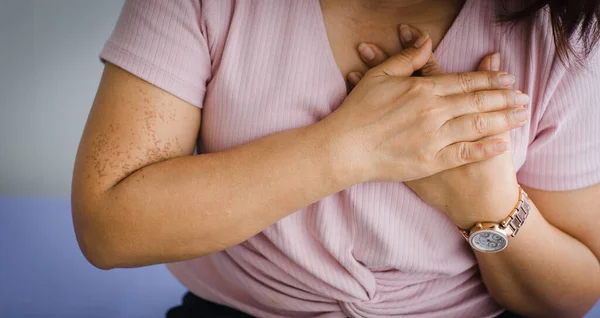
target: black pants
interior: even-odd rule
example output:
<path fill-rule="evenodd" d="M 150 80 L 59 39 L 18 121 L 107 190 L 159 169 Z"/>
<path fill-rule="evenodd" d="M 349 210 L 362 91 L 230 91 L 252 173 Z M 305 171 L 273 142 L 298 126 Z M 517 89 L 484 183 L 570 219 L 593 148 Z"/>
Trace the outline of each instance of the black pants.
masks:
<path fill-rule="evenodd" d="M 235 309 L 214 303 L 200 298 L 189 292 L 184 295 L 181 305 L 172 308 L 166 313 L 166 318 L 241 318 L 252 318 L 253 316 L 246 314 Z"/>
<path fill-rule="evenodd" d="M 229 307 L 219 305 L 200 298 L 189 292 L 184 295 L 182 304 L 176 307 L 171 308 L 166 314 L 166 318 L 251 318 L 254 317 Z M 521 316 L 508 312 L 504 312 L 497 318 L 519 318 Z"/>

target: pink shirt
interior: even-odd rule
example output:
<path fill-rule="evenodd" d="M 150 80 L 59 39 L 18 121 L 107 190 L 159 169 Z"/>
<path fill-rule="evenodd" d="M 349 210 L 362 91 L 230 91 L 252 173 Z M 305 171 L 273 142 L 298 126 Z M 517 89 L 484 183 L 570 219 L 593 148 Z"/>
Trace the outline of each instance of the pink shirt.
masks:
<path fill-rule="evenodd" d="M 480 277 L 473 253 L 452 222 L 441 213 L 426 204 L 402 183 L 366 182 L 336 193 L 292 214 L 239 245 L 205 257 L 167 265 L 173 274 L 194 293 L 203 298 L 237 308 L 258 317 L 461 317 L 493 317 L 503 310 L 490 297 Z M 273 133 L 314 123 L 331 113 L 346 97 L 346 87 L 330 48 L 318 0 L 286 1 L 181 0 L 175 1 L 128 0 L 115 29 L 100 57 L 203 109 L 200 152 L 219 152 Z M 547 190 L 572 190 L 600 182 L 600 59 L 597 54 L 590 59 L 586 70 L 569 70 L 557 60 L 547 15 L 542 15 L 531 24 L 522 24 L 511 31 L 506 25 L 488 24 L 495 18 L 494 1 L 468 0 L 435 53 L 442 67 L 448 72 L 473 71 L 484 55 L 497 51 L 503 52 L 502 68 L 517 76 L 516 87 L 530 95 L 532 118 L 530 124 L 512 131 L 514 160 L 520 182 L 531 187 Z"/>

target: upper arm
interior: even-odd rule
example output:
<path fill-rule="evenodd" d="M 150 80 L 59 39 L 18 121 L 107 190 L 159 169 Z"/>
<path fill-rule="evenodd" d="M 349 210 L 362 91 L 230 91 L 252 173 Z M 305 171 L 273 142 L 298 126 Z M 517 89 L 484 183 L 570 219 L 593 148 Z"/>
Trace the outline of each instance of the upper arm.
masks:
<path fill-rule="evenodd" d="M 92 197 L 107 190 L 140 168 L 166 159 L 193 154 L 195 142 L 198 136 L 201 112 L 207 84 L 212 74 L 212 68 L 206 28 L 202 11 L 202 0 L 184 0 L 171 2 L 159 0 L 126 0 L 115 28 L 100 54 L 101 59 L 107 63 L 84 131 L 77 155 L 73 179 L 73 198 L 75 210 L 82 203 L 89 203 Z"/>
<path fill-rule="evenodd" d="M 520 183 L 530 196 L 544 217 L 553 225 L 585 244 L 600 260 L 600 183 L 600 51 L 590 57 L 585 68 L 566 71 L 563 75 L 536 124 L 535 138 L 529 145 L 525 162 L 518 172 L 517 176 Z"/>
<path fill-rule="evenodd" d="M 200 123 L 201 110 L 200 109 L 129 73 L 109 63 L 105 68 L 98 91 L 85 127 L 77 155 L 73 179 L 73 198 L 92 197 L 104 192 L 129 175 L 142 167 L 171 158 L 193 154 Z"/>
<path fill-rule="evenodd" d="M 548 222 L 559 229 L 573 237 L 587 246 L 595 255 L 600 261 L 600 218 L 600 183 L 586 188 L 570 191 L 545 191 L 523 186 L 524 189 Z"/>

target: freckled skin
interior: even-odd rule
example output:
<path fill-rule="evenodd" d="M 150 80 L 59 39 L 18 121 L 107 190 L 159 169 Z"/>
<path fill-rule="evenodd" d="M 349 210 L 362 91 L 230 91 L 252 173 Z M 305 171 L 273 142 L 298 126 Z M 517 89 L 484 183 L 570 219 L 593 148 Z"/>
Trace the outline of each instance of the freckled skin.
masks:
<path fill-rule="evenodd" d="M 171 99 L 169 94 L 165 92 L 150 91 L 137 83 L 131 78 L 120 84 L 126 86 L 129 93 L 116 95 L 102 92 L 111 90 L 110 85 L 101 86 L 90 115 L 79 149 L 79 159 L 76 165 L 75 173 L 81 171 L 85 173 L 86 179 L 95 184 L 94 191 L 104 191 L 141 168 L 148 165 L 184 155 L 189 155 L 193 152 L 195 140 L 199 127 L 199 122 L 191 127 L 179 124 L 188 116 L 187 112 L 181 112 L 181 105 L 175 105 Z M 185 143 L 180 142 L 180 133 L 164 134 L 168 130 L 182 130 L 188 129 L 182 133 L 187 136 Z M 160 136 L 171 136 L 166 138 Z"/>
<path fill-rule="evenodd" d="M 201 118 L 200 109 L 108 63 L 104 73 L 80 143 L 74 169 L 72 189 L 72 211 L 74 228 L 78 243 L 84 255 L 91 263 L 100 268 L 133 267 L 186 260 L 210 254 L 240 243 L 300 208 L 350 186 L 351 180 L 340 180 L 332 169 L 332 158 L 328 150 L 329 142 L 321 128 L 310 130 L 302 128 L 288 130 L 261 138 L 226 151 L 192 156 L 199 133 Z"/>
<path fill-rule="evenodd" d="M 161 183 L 146 176 L 144 170 L 158 163 L 177 158 L 192 155 L 199 130 L 201 114 L 200 109 L 174 97 L 162 90 L 158 90 L 149 84 L 109 63 L 108 62 L 81 139 L 74 168 L 72 186 L 72 199 L 73 221 L 78 242 L 87 257 L 86 251 L 94 250 L 99 246 L 106 246 L 107 242 L 119 241 L 122 248 L 130 251 L 141 250 L 148 241 L 137 236 L 125 237 L 121 233 L 131 233 L 136 225 L 123 225 L 123 231 L 118 230 L 123 221 L 124 209 L 130 209 L 131 215 L 138 215 L 143 206 L 133 204 L 129 206 L 125 202 L 131 202 L 131 196 L 137 193 L 143 194 Z M 126 191 L 116 191 L 118 186 Z M 161 229 L 162 221 L 156 224 Z"/>

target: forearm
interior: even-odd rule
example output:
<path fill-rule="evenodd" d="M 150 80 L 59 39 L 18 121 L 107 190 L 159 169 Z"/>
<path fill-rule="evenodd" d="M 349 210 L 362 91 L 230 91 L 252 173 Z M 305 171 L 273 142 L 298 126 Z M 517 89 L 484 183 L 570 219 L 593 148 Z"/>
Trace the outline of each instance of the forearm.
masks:
<path fill-rule="evenodd" d="M 484 283 L 495 300 L 510 310 L 529 317 L 581 317 L 594 305 L 600 292 L 600 265 L 597 258 L 585 245 L 548 223 L 533 203 L 530 214 L 517 236 L 511 239 L 509 245 L 504 251 L 497 253 L 485 253 L 475 252 L 478 261 Z"/>
<path fill-rule="evenodd" d="M 150 165 L 132 174 L 98 198 L 97 210 L 85 213 L 86 217 L 78 218 L 82 229 L 83 250 L 92 249 L 96 259 L 91 261 L 100 267 L 134 267 L 190 259 L 218 251 L 239 243 L 258 233 L 278 220 L 301 208 L 352 185 L 352 181 L 347 178 L 343 180 L 337 176 L 351 177 L 336 170 L 341 166 L 335 162 L 325 132 L 313 127 L 307 127 L 278 133 L 223 152 L 181 157 Z"/>

